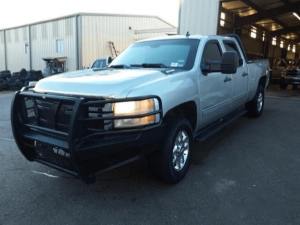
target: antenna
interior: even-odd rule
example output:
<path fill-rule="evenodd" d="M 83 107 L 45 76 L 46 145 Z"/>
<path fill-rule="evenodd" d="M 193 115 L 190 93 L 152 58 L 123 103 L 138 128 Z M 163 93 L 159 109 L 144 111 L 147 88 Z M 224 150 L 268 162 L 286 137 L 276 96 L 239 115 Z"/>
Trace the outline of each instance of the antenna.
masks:
<path fill-rule="evenodd" d="M 186 36 L 187 37 L 189 37 L 190 36 L 189 31 L 187 31 Z"/>

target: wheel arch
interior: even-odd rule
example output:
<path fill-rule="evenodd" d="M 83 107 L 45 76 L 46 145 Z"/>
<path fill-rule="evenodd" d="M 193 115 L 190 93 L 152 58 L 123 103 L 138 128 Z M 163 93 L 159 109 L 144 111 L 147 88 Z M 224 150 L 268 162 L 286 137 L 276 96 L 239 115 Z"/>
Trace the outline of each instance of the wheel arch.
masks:
<path fill-rule="evenodd" d="M 164 117 L 165 118 L 172 116 L 175 117 L 183 117 L 187 119 L 190 123 L 192 127 L 193 131 L 195 131 L 197 124 L 197 106 L 195 102 L 193 101 L 189 101 L 184 103 L 183 103 L 167 111 Z"/>
<path fill-rule="evenodd" d="M 263 76 L 259 79 L 258 85 L 257 89 L 260 85 L 264 88 L 266 88 L 267 82 L 267 76 L 265 75 Z"/>

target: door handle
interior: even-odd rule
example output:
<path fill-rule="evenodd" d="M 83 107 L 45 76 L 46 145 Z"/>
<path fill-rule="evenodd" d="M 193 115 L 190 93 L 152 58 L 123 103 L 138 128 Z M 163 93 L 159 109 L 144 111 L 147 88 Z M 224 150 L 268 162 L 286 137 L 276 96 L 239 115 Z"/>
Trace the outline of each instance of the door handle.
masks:
<path fill-rule="evenodd" d="M 244 77 L 248 75 L 248 73 L 244 72 L 243 72 L 242 76 Z"/>
<path fill-rule="evenodd" d="M 228 82 L 232 80 L 231 78 L 227 77 L 224 79 L 224 82 Z"/>

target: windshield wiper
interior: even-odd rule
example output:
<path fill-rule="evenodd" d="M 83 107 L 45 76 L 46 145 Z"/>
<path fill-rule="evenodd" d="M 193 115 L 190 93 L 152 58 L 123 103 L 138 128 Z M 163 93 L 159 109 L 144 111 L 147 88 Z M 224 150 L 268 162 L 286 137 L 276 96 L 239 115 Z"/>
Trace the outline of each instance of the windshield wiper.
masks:
<path fill-rule="evenodd" d="M 114 65 L 108 66 L 111 68 L 123 68 L 130 69 L 131 67 L 124 64 L 119 64 L 121 65 Z"/>
<path fill-rule="evenodd" d="M 130 64 L 131 67 L 136 67 L 151 68 L 167 68 L 167 66 L 163 64 L 155 63 L 144 63 L 142 64 Z"/>
<path fill-rule="evenodd" d="M 163 64 L 159 63 L 143 63 L 141 66 L 144 68 L 167 68 L 167 66 Z"/>

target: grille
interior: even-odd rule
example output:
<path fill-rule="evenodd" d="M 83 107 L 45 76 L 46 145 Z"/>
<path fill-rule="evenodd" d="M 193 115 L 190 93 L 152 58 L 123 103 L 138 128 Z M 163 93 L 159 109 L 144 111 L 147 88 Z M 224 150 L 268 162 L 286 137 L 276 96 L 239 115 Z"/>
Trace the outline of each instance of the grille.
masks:
<path fill-rule="evenodd" d="M 299 74 L 298 70 L 287 70 L 286 75 L 289 76 L 298 76 Z"/>
<path fill-rule="evenodd" d="M 74 102 L 63 101 L 47 99 L 24 98 L 25 106 L 25 111 L 23 113 L 26 123 L 28 123 L 41 126 L 42 127 L 64 132 L 68 132 L 71 116 L 73 112 Z"/>

